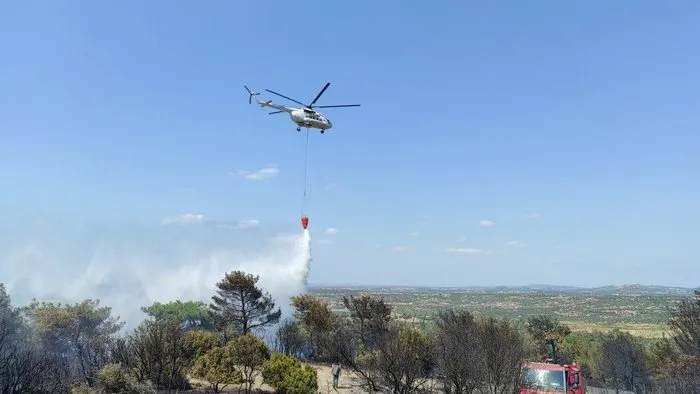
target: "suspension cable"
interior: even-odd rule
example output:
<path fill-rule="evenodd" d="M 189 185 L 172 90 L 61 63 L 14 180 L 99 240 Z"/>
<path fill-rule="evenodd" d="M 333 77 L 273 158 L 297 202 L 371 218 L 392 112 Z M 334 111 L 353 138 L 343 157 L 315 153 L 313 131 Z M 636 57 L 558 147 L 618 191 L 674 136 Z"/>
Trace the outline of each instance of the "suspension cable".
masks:
<path fill-rule="evenodd" d="M 309 134 L 309 128 L 307 128 L 306 133 L 305 153 L 304 156 L 304 182 L 303 195 L 302 202 L 301 215 L 304 216 L 305 204 L 306 203 L 307 187 L 308 157 Z"/>

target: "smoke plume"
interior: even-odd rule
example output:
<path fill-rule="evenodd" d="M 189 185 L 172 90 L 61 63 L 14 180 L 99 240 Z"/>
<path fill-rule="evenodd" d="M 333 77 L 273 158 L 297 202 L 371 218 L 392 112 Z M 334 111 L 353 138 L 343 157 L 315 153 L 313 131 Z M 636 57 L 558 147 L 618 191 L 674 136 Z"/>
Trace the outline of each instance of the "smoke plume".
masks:
<path fill-rule="evenodd" d="M 98 298 L 124 320 L 129 328 L 135 327 L 145 316 L 139 309 L 156 301 L 165 302 L 176 300 L 199 300 L 209 303 L 214 292 L 216 283 L 232 270 L 240 270 L 260 276 L 259 286 L 270 292 L 286 317 L 290 312 L 289 297 L 306 292 L 311 260 L 310 236 L 308 232 L 292 234 L 265 234 L 264 229 L 241 226 L 236 227 L 203 223 L 175 226 L 125 227 L 81 226 L 42 222 L 0 228 L 0 279 L 6 286 L 16 305 L 24 305 L 33 299 L 50 301 L 75 302 L 88 298 Z"/>

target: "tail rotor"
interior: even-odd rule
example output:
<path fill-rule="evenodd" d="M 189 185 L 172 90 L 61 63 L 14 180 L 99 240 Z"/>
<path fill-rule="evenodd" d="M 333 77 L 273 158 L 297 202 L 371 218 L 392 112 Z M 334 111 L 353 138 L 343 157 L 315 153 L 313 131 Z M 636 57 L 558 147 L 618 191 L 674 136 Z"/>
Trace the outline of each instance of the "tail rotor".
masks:
<path fill-rule="evenodd" d="M 248 87 L 244 85 L 244 88 L 248 91 L 249 95 L 249 104 L 252 104 L 252 97 L 255 96 L 259 95 L 259 93 L 251 91 Z"/>

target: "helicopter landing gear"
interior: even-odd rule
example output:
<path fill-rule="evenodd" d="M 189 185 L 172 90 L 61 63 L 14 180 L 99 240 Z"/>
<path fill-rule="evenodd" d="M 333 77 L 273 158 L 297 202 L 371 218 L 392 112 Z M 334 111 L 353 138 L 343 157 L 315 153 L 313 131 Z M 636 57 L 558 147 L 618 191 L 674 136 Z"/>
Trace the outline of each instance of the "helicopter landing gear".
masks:
<path fill-rule="evenodd" d="M 302 128 L 298 127 L 295 129 L 299 132 L 302 130 L 300 129 Z"/>
<path fill-rule="evenodd" d="M 321 132 L 319 133 L 324 134 L 325 130 L 324 131 L 323 129 L 319 131 Z"/>

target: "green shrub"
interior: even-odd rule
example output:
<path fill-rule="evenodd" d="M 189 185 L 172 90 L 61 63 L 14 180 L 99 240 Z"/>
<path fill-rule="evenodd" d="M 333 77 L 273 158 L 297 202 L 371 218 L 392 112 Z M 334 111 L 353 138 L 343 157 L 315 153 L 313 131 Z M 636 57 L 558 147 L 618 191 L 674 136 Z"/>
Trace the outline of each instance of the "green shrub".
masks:
<path fill-rule="evenodd" d="M 262 375 L 265 383 L 273 387 L 278 394 L 312 394 L 316 392 L 318 388 L 316 370 L 311 366 L 302 364 L 298 359 L 288 355 L 279 353 L 275 353 L 263 365 Z"/>
<path fill-rule="evenodd" d="M 107 364 L 97 372 L 97 380 L 100 388 L 106 393 L 141 393 L 146 392 L 146 388 L 142 385 L 138 383 L 136 379 L 132 376 L 119 364 Z"/>
<path fill-rule="evenodd" d="M 100 386 L 108 393 L 117 393 L 127 391 L 128 387 L 128 379 L 126 375 L 119 364 L 107 364 L 97 372 L 97 378 Z"/>
<path fill-rule="evenodd" d="M 230 384 L 238 384 L 243 383 L 243 374 L 236 368 L 235 359 L 235 354 L 231 346 L 219 346 L 211 349 L 197 359 L 191 372 L 193 377 L 207 381 L 214 392 L 218 393 Z"/>
<path fill-rule="evenodd" d="M 96 389 L 88 387 L 87 385 L 83 384 L 79 385 L 73 386 L 71 388 L 71 394 L 100 394 L 100 391 Z"/>

